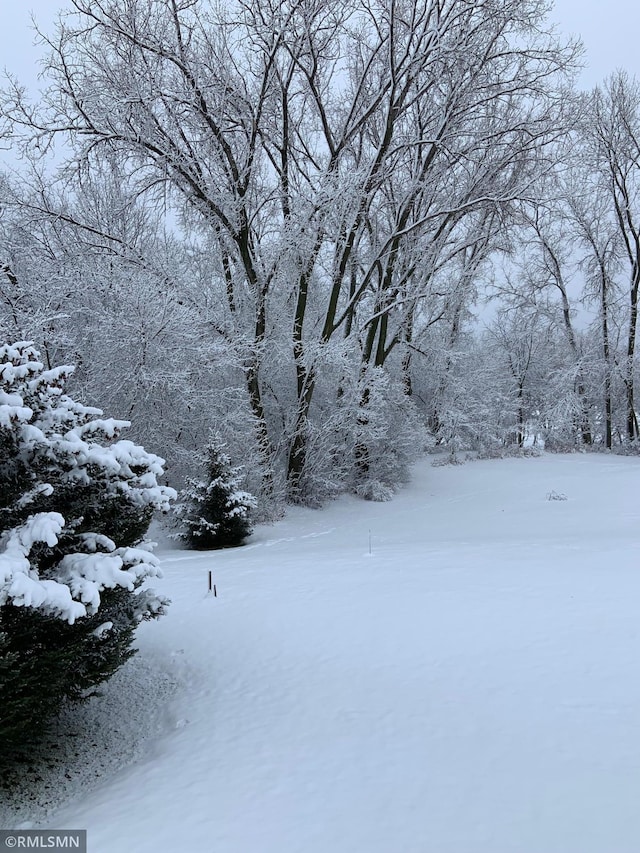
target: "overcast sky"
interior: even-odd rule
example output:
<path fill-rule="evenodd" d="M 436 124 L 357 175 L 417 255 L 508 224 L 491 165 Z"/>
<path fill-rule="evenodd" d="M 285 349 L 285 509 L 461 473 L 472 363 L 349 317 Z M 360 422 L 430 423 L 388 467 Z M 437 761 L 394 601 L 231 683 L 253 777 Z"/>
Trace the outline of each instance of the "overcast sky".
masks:
<path fill-rule="evenodd" d="M 637 0 L 556 0 L 553 18 L 567 34 L 580 34 L 587 49 L 586 59 L 588 66 L 583 73 L 581 82 L 584 87 L 590 87 L 620 66 L 640 78 L 640 64 L 638 45 L 640 26 L 640 5 Z M 34 34 L 30 28 L 30 11 L 45 30 L 50 29 L 57 9 L 64 7 L 64 0 L 0 0 L 0 66 L 17 75 L 28 87 L 37 86 L 38 59 L 42 51 L 33 46 Z"/>

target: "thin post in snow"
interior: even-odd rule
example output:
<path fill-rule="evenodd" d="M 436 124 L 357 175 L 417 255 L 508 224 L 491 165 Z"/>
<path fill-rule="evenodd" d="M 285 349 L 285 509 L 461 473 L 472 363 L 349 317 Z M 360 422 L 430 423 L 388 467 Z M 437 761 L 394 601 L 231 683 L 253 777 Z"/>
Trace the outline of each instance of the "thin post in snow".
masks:
<path fill-rule="evenodd" d="M 209 593 L 213 592 L 214 597 L 217 597 L 217 589 L 215 584 L 213 584 L 212 579 L 212 570 L 208 570 L 208 591 Z"/>
<path fill-rule="evenodd" d="M 372 553 L 372 544 L 371 535 L 371 531 L 370 528 L 368 532 L 369 536 L 368 535 L 369 543 L 369 555 L 373 554 Z"/>

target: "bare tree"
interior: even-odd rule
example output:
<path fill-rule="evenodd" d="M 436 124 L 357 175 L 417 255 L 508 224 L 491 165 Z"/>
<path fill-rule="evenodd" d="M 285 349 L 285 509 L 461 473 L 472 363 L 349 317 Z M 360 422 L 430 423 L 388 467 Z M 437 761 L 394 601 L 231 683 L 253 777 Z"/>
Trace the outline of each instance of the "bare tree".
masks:
<path fill-rule="evenodd" d="M 527 435 L 528 420 L 534 417 L 540 402 L 540 390 L 544 383 L 540 377 L 549 347 L 551 328 L 543 315 L 534 310 L 527 312 L 508 310 L 500 311 L 496 318 L 488 328 L 489 335 L 506 364 L 511 382 L 511 398 L 515 408 L 514 442 L 520 449 L 524 446 Z"/>
<path fill-rule="evenodd" d="M 52 185 L 35 171 L 6 187 L 0 228 L 5 274 L 0 277 L 0 328 L 9 339 L 36 339 L 46 363 L 73 363 L 77 367 L 71 385 L 89 404 L 108 405 L 119 417 L 136 419 L 136 437 L 165 452 L 174 463 L 208 437 L 200 412 L 211 406 L 211 400 L 196 402 L 197 386 L 211 384 L 211 374 L 203 378 L 214 344 L 203 346 L 206 317 L 206 293 L 200 292 L 197 306 L 189 304 L 189 275 L 185 275 L 187 257 L 184 245 L 164 231 L 154 211 L 124 193 L 117 174 L 103 164 L 83 180 L 82 195 L 66 193 L 59 182 Z"/>
<path fill-rule="evenodd" d="M 566 168 L 562 161 L 562 150 L 558 149 L 559 161 L 555 169 L 541 178 L 536 201 L 523 204 L 516 241 L 516 258 L 512 264 L 516 271 L 516 281 L 509 275 L 506 286 L 500 289 L 508 302 L 526 312 L 534 309 L 545 315 L 550 323 L 557 323 L 562 331 L 572 365 L 570 369 L 574 376 L 573 387 L 578 400 L 578 416 L 576 422 L 576 434 L 584 445 L 592 445 L 593 439 L 585 359 L 579 332 L 574 325 L 575 307 L 582 295 L 578 274 L 580 257 L 576 250 L 575 225 L 570 209 L 571 199 L 565 175 Z"/>
<path fill-rule="evenodd" d="M 619 236 L 614 219 L 610 214 L 608 195 L 601 186 L 594 185 L 591 176 L 585 167 L 585 159 L 579 156 L 574 163 L 574 179 L 567 189 L 567 206 L 573 230 L 579 242 L 575 249 L 580 248 L 579 263 L 585 279 L 585 299 L 596 304 L 598 320 L 598 334 L 602 367 L 602 397 L 604 405 L 604 441 L 606 449 L 611 449 L 613 444 L 613 369 L 615 361 L 615 338 L 612 343 L 611 314 L 618 308 L 619 290 L 616 280 L 620 269 Z"/>
<path fill-rule="evenodd" d="M 630 441 L 637 440 L 640 434 L 635 406 L 634 376 L 638 318 L 638 301 L 640 285 L 640 84 L 624 72 L 618 72 L 607 80 L 602 87 L 596 87 L 585 104 L 583 131 L 588 144 L 585 148 L 593 172 L 606 192 L 617 233 L 617 243 L 626 268 L 628 317 L 623 377 L 626 394 L 626 434 Z M 597 236 L 590 226 L 584 234 L 595 254 L 596 243 L 600 246 L 595 256 L 601 275 L 601 293 L 606 294 L 605 259 L 610 242 L 607 237 Z M 607 315 L 604 309 L 602 315 L 604 324 Z M 607 308 L 605 296 L 602 309 Z M 604 340 L 608 342 L 608 334 L 603 335 Z"/>
<path fill-rule="evenodd" d="M 51 86 L 41 107 L 33 110 L 15 85 L 7 113 L 14 124 L 28 129 L 32 152 L 62 133 L 73 150 L 64 171 L 82 177 L 114 157 L 131 193 L 159 209 L 172 211 L 202 250 L 216 255 L 226 335 L 241 354 L 248 400 L 258 431 L 266 480 L 272 480 L 276 454 L 285 446 L 290 498 L 303 498 L 310 415 L 324 350 L 355 339 L 362 364 L 382 367 L 395 350 L 407 352 L 420 323 L 433 321 L 437 281 L 479 250 L 486 256 L 515 202 L 529 196 L 537 173 L 548 167 L 548 149 L 562 125 L 562 89 L 577 52 L 575 45 L 562 46 L 545 26 L 543 6 L 536 0 L 501 0 L 483 4 L 468 0 L 286 0 L 237 0 L 220 6 L 200 0 L 72 0 L 73 11 L 62 16 L 56 34 L 48 39 Z M 279 426 L 264 394 L 293 406 Z M 273 377 L 294 375 L 292 390 L 275 389 Z M 285 326 L 288 330 L 289 367 L 282 370 Z"/>

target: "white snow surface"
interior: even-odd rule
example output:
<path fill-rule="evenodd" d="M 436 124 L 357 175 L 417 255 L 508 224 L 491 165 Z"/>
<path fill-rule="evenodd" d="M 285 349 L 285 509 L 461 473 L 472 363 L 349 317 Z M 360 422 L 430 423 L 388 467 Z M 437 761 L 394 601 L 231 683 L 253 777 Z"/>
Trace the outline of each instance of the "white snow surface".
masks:
<path fill-rule="evenodd" d="M 172 698 L 153 692 L 149 700 L 165 702 L 160 731 L 134 764 L 105 774 L 43 820 L 35 810 L 29 817 L 50 828 L 87 828 L 90 853 L 532 853 L 636 853 L 640 847 L 640 536 L 639 513 L 640 459 L 580 454 L 473 462 L 447 467 L 416 466 L 413 480 L 391 503 L 375 504 L 345 497 L 321 510 L 292 509 L 280 524 L 258 528 L 245 548 L 205 553 L 164 550 L 158 591 L 174 599 L 167 616 L 139 630 L 140 661 L 161 661 L 177 686 Z M 99 702 L 102 715 L 123 710 L 121 677 L 117 703 L 109 689 Z M 117 720 L 131 742 L 138 715 Z M 218 597 L 207 594 L 207 571 L 212 569 Z"/>

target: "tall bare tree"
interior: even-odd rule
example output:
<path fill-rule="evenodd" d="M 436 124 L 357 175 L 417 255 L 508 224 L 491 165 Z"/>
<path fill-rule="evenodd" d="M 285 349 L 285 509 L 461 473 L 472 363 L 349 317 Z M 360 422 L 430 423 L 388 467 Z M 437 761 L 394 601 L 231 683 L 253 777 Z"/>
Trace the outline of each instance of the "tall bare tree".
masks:
<path fill-rule="evenodd" d="M 425 317 L 433 319 L 434 282 L 480 246 L 487 252 L 515 202 L 530 195 L 536 174 L 548 166 L 548 146 L 561 130 L 563 89 L 578 49 L 560 44 L 545 23 L 546 6 L 537 0 L 285 0 L 233 0 L 223 5 L 195 0 L 72 0 L 73 10 L 61 17 L 56 33 L 48 38 L 50 87 L 42 105 L 33 110 L 15 85 L 7 115 L 30 134 L 32 151 L 63 134 L 72 150 L 64 172 L 81 176 L 96 169 L 105 158 L 115 158 L 131 192 L 148 203 L 179 212 L 181 222 L 206 251 L 216 253 L 226 332 L 242 355 L 247 397 L 257 428 L 267 480 L 272 477 L 275 455 L 284 445 L 290 498 L 303 498 L 310 415 L 325 351 L 349 338 L 362 363 L 382 367 L 394 350 L 407 352 L 410 339 Z M 293 386 L 282 395 L 293 404 L 282 433 L 264 400 L 272 393 L 275 374 Z M 283 359 L 286 326 L 290 363 L 285 371 L 273 361 Z"/>
<path fill-rule="evenodd" d="M 640 83 L 623 72 L 617 72 L 606 81 L 602 87 L 596 87 L 585 104 L 584 133 L 588 144 L 586 148 L 593 173 L 608 196 L 611 214 L 616 227 L 620 257 L 624 260 L 627 282 L 627 332 L 623 374 L 626 396 L 626 435 L 631 442 L 640 437 L 635 403 L 635 359 L 638 319 L 638 301 L 640 289 Z M 592 250 L 595 244 L 591 241 Z"/>

